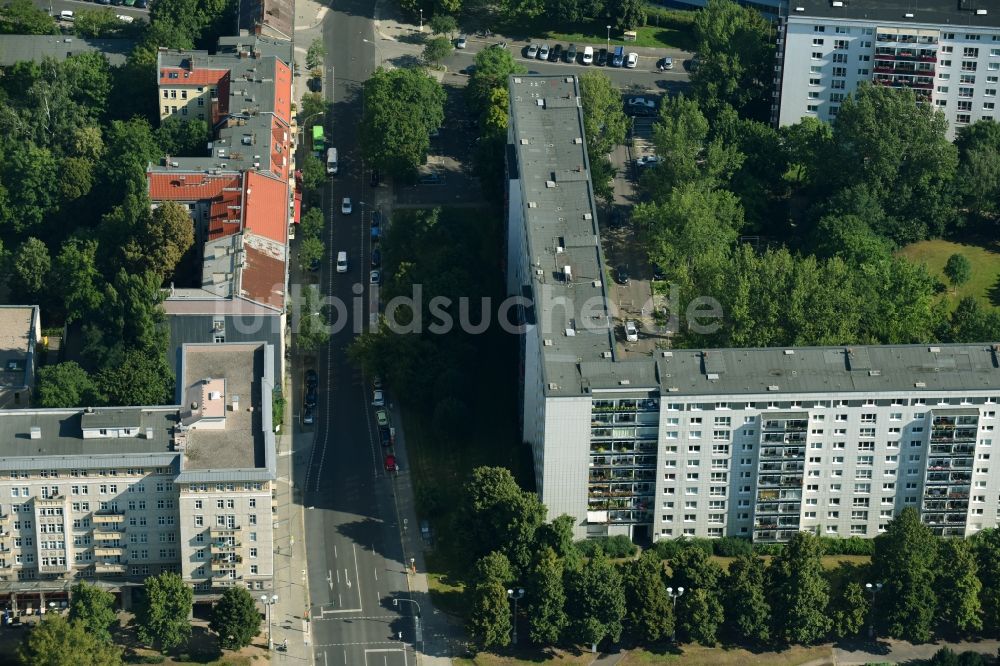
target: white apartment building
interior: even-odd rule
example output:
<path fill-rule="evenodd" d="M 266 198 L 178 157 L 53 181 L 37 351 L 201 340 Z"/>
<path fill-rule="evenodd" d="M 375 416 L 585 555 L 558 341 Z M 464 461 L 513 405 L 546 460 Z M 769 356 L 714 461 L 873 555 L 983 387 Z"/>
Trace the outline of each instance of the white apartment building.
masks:
<path fill-rule="evenodd" d="M 615 306 L 608 294 L 575 76 L 511 76 L 508 154 L 508 295 L 521 297 L 521 423 L 523 440 L 532 446 L 537 489 L 551 516 L 573 515 L 577 537 L 624 534 L 636 539 L 743 536 L 760 541 L 783 541 L 802 528 L 833 536 L 876 536 L 902 507 L 914 506 L 939 535 L 961 535 L 996 526 L 1000 502 L 1000 475 L 993 445 L 1000 399 L 1000 346 L 990 344 L 642 351 L 615 342 Z"/>
<path fill-rule="evenodd" d="M 862 82 L 913 89 L 918 97 L 943 112 L 948 120 L 950 139 L 961 127 L 980 120 L 998 118 L 996 105 L 1000 88 L 1000 7 L 992 0 L 790 0 L 786 19 L 779 25 L 772 119 L 780 125 L 790 125 L 809 115 L 825 121 L 834 121 L 844 98 Z"/>
<path fill-rule="evenodd" d="M 194 587 L 196 602 L 214 600 L 224 588 L 239 584 L 254 590 L 270 590 L 273 576 L 272 487 L 275 477 L 274 435 L 271 424 L 273 347 L 260 343 L 184 345 L 182 355 L 177 406 L 0 410 L 0 598 L 8 611 L 36 612 L 51 603 L 65 604 L 70 586 L 78 579 L 87 579 L 115 592 L 124 608 L 131 607 L 131 591 L 138 588 L 146 577 L 166 571 L 177 572 Z"/>

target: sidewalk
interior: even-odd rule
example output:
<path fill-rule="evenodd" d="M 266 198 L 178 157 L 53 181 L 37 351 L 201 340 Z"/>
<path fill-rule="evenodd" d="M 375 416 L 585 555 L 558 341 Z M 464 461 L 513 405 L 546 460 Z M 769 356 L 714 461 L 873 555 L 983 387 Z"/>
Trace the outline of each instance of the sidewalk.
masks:
<path fill-rule="evenodd" d="M 274 517 L 274 593 L 279 598 L 271 609 L 272 645 L 287 645 L 285 651 L 274 651 L 272 657 L 275 663 L 313 664 L 313 655 L 310 624 L 308 620 L 309 596 L 306 573 L 307 566 L 301 493 L 295 486 L 295 482 L 303 478 L 302 467 L 297 461 L 306 459 L 303 450 L 312 445 L 308 435 L 297 435 L 299 450 L 292 452 L 294 422 L 290 417 L 292 412 L 290 404 L 287 408 L 285 427 L 289 430 L 277 436 L 277 474 L 275 495 L 278 510 Z"/>
<path fill-rule="evenodd" d="M 423 641 L 418 657 L 418 664 L 425 666 L 452 666 L 451 656 L 461 653 L 464 643 L 464 632 L 447 615 L 436 610 L 431 603 L 424 559 L 424 544 L 420 533 L 419 522 L 415 507 L 409 461 L 407 456 L 403 429 L 397 425 L 395 451 L 401 465 L 401 471 L 395 475 L 393 489 L 398 517 L 403 525 L 402 542 L 405 564 L 409 568 L 411 560 L 415 572 L 407 576 L 411 598 L 420 603 Z M 389 409 L 396 424 L 402 424 L 401 414 L 396 404 L 390 402 Z"/>

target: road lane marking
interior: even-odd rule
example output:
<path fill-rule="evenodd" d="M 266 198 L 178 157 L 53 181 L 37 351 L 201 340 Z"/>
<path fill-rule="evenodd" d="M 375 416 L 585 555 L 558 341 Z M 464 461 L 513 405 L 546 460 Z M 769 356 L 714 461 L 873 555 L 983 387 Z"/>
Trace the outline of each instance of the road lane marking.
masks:
<path fill-rule="evenodd" d="M 356 574 L 356 578 L 358 581 L 358 594 L 359 604 L 363 609 L 363 600 L 361 592 L 360 577 L 358 570 L 357 562 L 356 549 L 356 545 L 352 544 L 352 548 L 354 556 L 354 561 Z"/>
<path fill-rule="evenodd" d="M 349 578 L 348 571 L 345 567 L 344 572 L 345 570 L 345 579 L 348 589 L 352 588 L 352 584 L 350 579 Z"/>

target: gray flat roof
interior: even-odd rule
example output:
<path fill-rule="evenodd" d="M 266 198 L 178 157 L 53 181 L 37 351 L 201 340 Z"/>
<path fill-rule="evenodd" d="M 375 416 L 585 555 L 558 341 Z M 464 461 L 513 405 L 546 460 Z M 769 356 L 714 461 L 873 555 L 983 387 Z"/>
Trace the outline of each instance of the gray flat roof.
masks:
<path fill-rule="evenodd" d="M 192 427 L 187 434 L 188 439 L 182 462 L 182 471 L 261 468 L 265 466 L 262 399 L 262 384 L 265 371 L 264 343 L 246 343 L 242 344 L 190 344 L 183 347 L 179 389 L 183 390 L 182 418 L 187 422 L 192 401 L 198 403 L 198 397 L 191 398 L 205 379 L 224 380 L 224 393 L 221 398 L 224 420 L 223 427 L 201 426 Z M 238 396 L 239 403 L 234 409 L 233 402 Z"/>
<path fill-rule="evenodd" d="M 280 59 L 287 65 L 292 66 L 292 43 L 286 39 L 281 39 L 260 35 L 223 36 L 219 38 L 217 53 L 237 53 L 248 50 L 256 51 L 265 56 L 274 56 Z M 281 6 L 290 7 L 294 4 L 289 0 L 280 0 L 271 4 L 276 7 Z M 247 5 L 244 4 L 241 10 Z"/>
<path fill-rule="evenodd" d="M 510 77 L 511 125 L 522 195 L 521 205 L 526 231 L 535 319 L 541 337 L 546 395 L 579 395 L 583 389 L 579 362 L 612 363 L 614 343 L 607 296 L 594 194 L 591 186 L 578 81 L 575 76 L 518 75 Z"/>
<path fill-rule="evenodd" d="M 843 0 L 842 6 L 834 6 L 832 0 L 789 0 L 788 14 L 790 18 L 810 17 L 864 20 L 892 25 L 921 24 L 937 24 L 954 27 L 955 29 L 1000 27 L 1000 4 L 995 0 Z M 800 6 L 804 11 L 796 11 Z M 986 11 L 982 15 L 976 11 Z"/>
<path fill-rule="evenodd" d="M 886 392 L 995 391 L 1000 395 L 1000 353 L 992 344 L 983 344 L 768 348 L 690 350 L 656 352 L 655 361 L 660 389 L 663 396 L 752 394 L 759 395 L 805 394 L 813 393 Z M 600 387 L 621 389 L 620 385 L 607 382 Z"/>
<path fill-rule="evenodd" d="M 135 44 L 135 39 L 95 39 L 61 35 L 19 35 L 5 34 L 0 41 L 0 66 L 9 66 L 21 61 L 41 62 L 46 57 L 63 60 L 70 56 L 93 52 L 99 52 L 105 55 L 111 65 L 123 65 Z"/>
<path fill-rule="evenodd" d="M 83 456 L 111 455 L 121 457 L 149 454 L 169 454 L 172 430 L 178 419 L 177 406 L 160 407 L 110 408 L 96 408 L 91 416 L 98 420 L 108 417 L 109 421 L 115 421 L 117 412 L 128 411 L 139 424 L 137 437 L 104 437 L 83 439 L 80 421 L 84 415 L 84 409 L 21 409 L 0 411 L 0 468 L 11 458 L 50 456 Z M 39 439 L 31 439 L 31 428 L 38 428 Z M 146 438 L 146 429 L 152 429 L 152 438 Z"/>

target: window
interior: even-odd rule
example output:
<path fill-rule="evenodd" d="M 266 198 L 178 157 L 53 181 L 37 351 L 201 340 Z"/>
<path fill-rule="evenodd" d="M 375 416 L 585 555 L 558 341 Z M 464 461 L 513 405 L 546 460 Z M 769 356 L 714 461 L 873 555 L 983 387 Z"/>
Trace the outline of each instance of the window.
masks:
<path fill-rule="evenodd" d="M 820 38 L 814 38 L 812 41 L 812 46 L 816 47 L 819 46 L 823 46 L 824 44 L 824 39 Z"/>
<path fill-rule="evenodd" d="M 849 45 L 849 40 L 841 40 L 837 39 L 839 40 L 834 40 L 834 48 L 840 50 L 844 50 L 848 49 Z"/>
<path fill-rule="evenodd" d="M 822 33 L 825 32 L 825 26 L 818 26 L 814 25 L 814 32 L 818 33 Z"/>
<path fill-rule="evenodd" d="M 963 57 L 970 58 L 977 58 L 979 55 L 979 49 L 974 47 L 965 47 L 963 50 Z"/>
<path fill-rule="evenodd" d="M 977 61 L 962 61 L 961 71 L 972 72 L 977 71 Z"/>
<path fill-rule="evenodd" d="M 964 39 L 971 41 L 979 41 L 981 37 L 979 34 L 966 34 Z M 976 49 L 976 50 L 978 54 L 978 49 Z"/>
<path fill-rule="evenodd" d="M 821 66 L 817 66 L 813 65 L 815 66 L 810 66 L 810 74 L 820 74 L 821 72 Z"/>
<path fill-rule="evenodd" d="M 814 60 L 821 60 L 823 56 L 822 52 L 812 52 L 811 57 Z"/>
<path fill-rule="evenodd" d="M 970 124 L 971 120 L 970 114 L 956 114 L 956 124 Z"/>
<path fill-rule="evenodd" d="M 847 71 L 846 67 L 833 67 L 832 72 L 833 77 L 847 77 Z"/>
<path fill-rule="evenodd" d="M 959 80 L 960 84 L 967 84 L 974 85 L 976 81 L 975 75 L 969 74 L 961 74 Z"/>
<path fill-rule="evenodd" d="M 832 59 L 833 63 L 847 63 L 847 54 L 841 53 L 834 53 Z"/>
<path fill-rule="evenodd" d="M 939 61 L 939 66 L 944 67 L 950 67 L 952 64 L 951 60 L 947 59 L 946 59 Z"/>
<path fill-rule="evenodd" d="M 831 88 L 837 90 L 841 90 L 845 89 L 845 81 L 841 79 L 835 79 L 831 81 Z"/>
<path fill-rule="evenodd" d="M 958 102 L 957 111 L 972 111 L 972 102 L 964 100 Z"/>
<path fill-rule="evenodd" d="M 988 88 L 984 90 L 984 96 L 989 97 L 995 97 L 997 93 L 997 89 L 993 88 Z"/>

